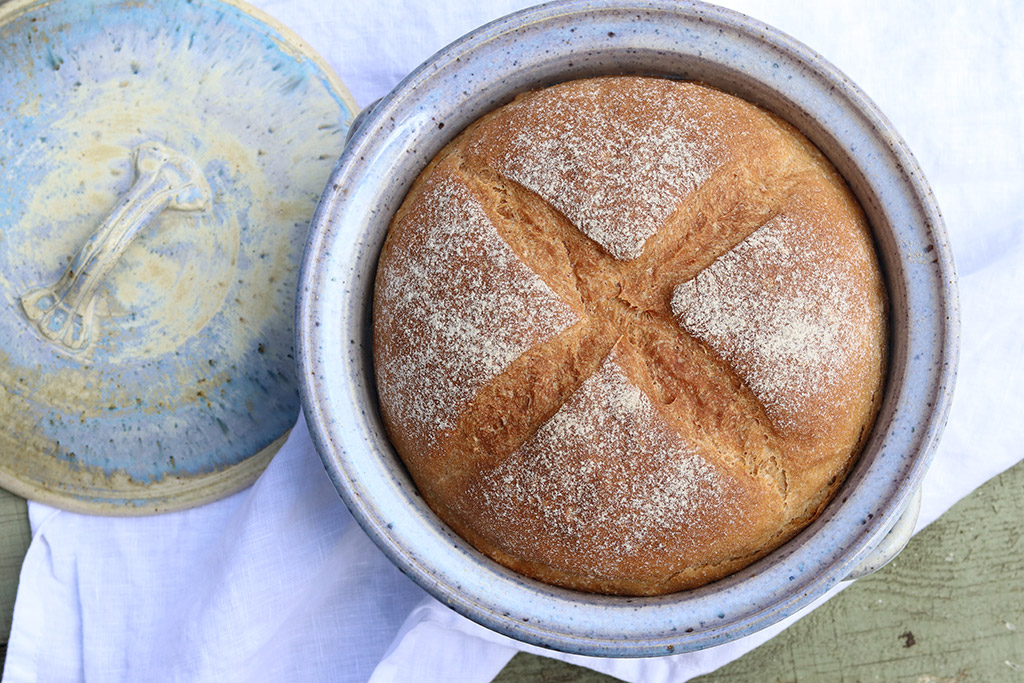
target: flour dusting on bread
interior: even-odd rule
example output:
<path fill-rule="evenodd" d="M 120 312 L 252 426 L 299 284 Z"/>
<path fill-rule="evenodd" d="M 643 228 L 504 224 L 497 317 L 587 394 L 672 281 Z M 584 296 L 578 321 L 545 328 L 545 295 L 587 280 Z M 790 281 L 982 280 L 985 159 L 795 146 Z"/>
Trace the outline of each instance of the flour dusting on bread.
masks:
<path fill-rule="evenodd" d="M 671 309 L 685 329 L 707 343 L 730 362 L 758 398 L 777 427 L 787 427 L 807 409 L 810 397 L 833 388 L 859 347 L 856 333 L 859 322 L 850 293 L 857 283 L 849 264 L 802 222 L 782 214 L 768 222 L 694 278 L 674 288 Z"/>
<path fill-rule="evenodd" d="M 401 407 L 399 419 L 426 445 L 431 445 L 440 433 L 452 429 L 460 412 L 482 386 L 502 372 L 525 351 L 553 337 L 579 318 L 533 271 L 523 264 L 500 236 L 471 191 L 454 175 L 441 175 L 427 182 L 420 197 L 419 209 L 405 214 L 418 241 L 389 260 L 378 304 L 389 316 L 380 323 L 389 331 L 380 350 L 379 389 L 382 400 Z"/>
<path fill-rule="evenodd" d="M 504 153 L 489 160 L 497 172 L 540 195 L 583 232 L 619 261 L 639 258 L 648 239 L 658 231 L 689 194 L 706 181 L 719 163 L 716 154 L 720 123 L 690 85 L 644 78 L 611 89 L 605 80 L 597 79 L 567 88 L 557 86 L 531 95 L 528 100 L 513 103 L 501 113 L 508 121 L 503 124 L 511 133 Z"/>
<path fill-rule="evenodd" d="M 613 353 L 533 436 L 484 478 L 481 491 L 501 531 L 495 533 L 496 541 L 510 552 L 531 556 L 543 547 L 573 545 L 576 569 L 598 574 L 615 570 L 623 561 L 642 557 L 662 563 L 666 535 L 672 536 L 676 552 L 680 552 L 679 538 L 705 538 L 710 511 L 731 506 L 724 496 L 723 474 L 695 451 L 663 420 L 646 394 L 626 376 Z M 536 561 L 557 562 L 555 557 L 534 557 Z M 692 542 L 686 551 L 701 550 Z"/>

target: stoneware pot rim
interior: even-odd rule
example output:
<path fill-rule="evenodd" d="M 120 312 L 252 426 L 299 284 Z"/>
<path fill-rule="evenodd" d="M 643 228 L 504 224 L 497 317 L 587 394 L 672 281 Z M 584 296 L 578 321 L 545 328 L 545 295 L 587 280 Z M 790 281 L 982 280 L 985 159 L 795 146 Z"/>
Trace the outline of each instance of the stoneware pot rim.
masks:
<path fill-rule="evenodd" d="M 435 54 L 372 108 L 340 159 L 313 218 L 300 279 L 296 327 L 302 403 L 312 438 L 337 489 L 364 530 L 397 566 L 441 602 L 489 628 L 527 643 L 579 654 L 605 656 L 656 656 L 702 649 L 754 633 L 798 611 L 845 578 L 886 535 L 921 482 L 945 424 L 955 378 L 959 341 L 959 314 L 953 258 L 937 204 L 911 152 L 876 106 L 847 78 L 815 52 L 765 24 L 729 10 L 696 2 L 559 1 L 515 13 L 479 28 Z M 563 80 L 612 73 L 641 73 L 704 81 L 767 107 L 798 127 L 827 154 L 847 179 L 871 220 L 890 295 L 890 368 L 881 413 L 864 453 L 837 497 L 814 523 L 777 551 L 736 574 L 695 590 L 653 598 L 598 596 L 551 587 L 522 577 L 487 559 L 454 534 L 425 506 L 386 438 L 377 410 L 371 356 L 371 301 L 377 257 L 387 226 L 413 179 L 439 149 L 472 121 L 523 91 Z"/>

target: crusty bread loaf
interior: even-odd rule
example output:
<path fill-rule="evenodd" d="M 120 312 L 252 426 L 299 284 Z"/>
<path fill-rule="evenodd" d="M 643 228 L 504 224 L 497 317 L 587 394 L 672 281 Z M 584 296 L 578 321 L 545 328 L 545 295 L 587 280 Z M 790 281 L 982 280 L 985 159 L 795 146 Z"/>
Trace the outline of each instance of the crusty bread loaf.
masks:
<path fill-rule="evenodd" d="M 868 434 L 879 403 L 886 356 L 885 294 L 865 217 L 840 176 L 816 149 L 792 127 L 745 101 L 700 84 L 639 77 L 609 77 L 570 82 L 524 95 L 473 124 L 442 151 L 422 173 L 394 218 L 379 261 L 374 306 L 374 356 L 382 417 L 390 437 L 426 501 L 439 517 L 482 552 L 518 572 L 552 584 L 601 593 L 650 595 L 694 587 L 732 573 L 778 547 L 817 516 L 838 488 Z"/>

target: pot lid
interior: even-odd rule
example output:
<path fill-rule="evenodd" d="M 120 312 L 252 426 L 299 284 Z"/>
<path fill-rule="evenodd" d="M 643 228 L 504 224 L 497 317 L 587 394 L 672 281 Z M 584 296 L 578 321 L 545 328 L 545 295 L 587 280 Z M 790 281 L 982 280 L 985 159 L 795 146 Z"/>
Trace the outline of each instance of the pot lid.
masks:
<path fill-rule="evenodd" d="M 260 12 L 232 0 L 18 0 L 0 7 L 0 315 L 0 484 L 26 497 L 69 509 L 110 514 L 137 514 L 184 508 L 221 497 L 252 483 L 280 445 L 299 414 L 292 339 L 295 289 L 308 224 L 357 108 L 336 75 L 293 34 Z"/>

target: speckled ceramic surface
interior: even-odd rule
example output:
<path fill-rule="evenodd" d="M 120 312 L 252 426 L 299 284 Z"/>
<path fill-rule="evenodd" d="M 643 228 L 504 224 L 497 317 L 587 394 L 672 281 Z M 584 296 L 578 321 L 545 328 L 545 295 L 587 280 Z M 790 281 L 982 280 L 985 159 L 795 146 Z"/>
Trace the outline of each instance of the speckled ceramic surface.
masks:
<path fill-rule="evenodd" d="M 491 23 L 439 52 L 378 103 L 351 139 L 314 218 L 300 279 L 298 345 L 304 410 L 315 441 L 337 487 L 360 523 L 394 562 L 440 600 L 482 624 L 523 641 L 575 653 L 610 656 L 654 656 L 704 648 L 750 634 L 793 613 L 848 576 L 886 536 L 922 479 L 944 425 L 955 375 L 959 322 L 954 269 L 940 213 L 913 157 L 882 114 L 847 78 L 808 48 L 757 21 L 720 8 L 691 2 L 573 2 L 552 3 Z M 737 574 L 695 590 L 656 598 L 621 598 L 583 594 L 528 581 L 484 557 L 442 525 L 422 501 L 386 439 L 377 410 L 371 360 L 370 302 L 377 258 L 391 217 L 424 164 L 468 123 L 522 91 L 573 78 L 611 73 L 638 73 L 701 80 L 765 106 L 795 124 L 825 152 L 849 181 L 872 223 L 891 298 L 891 358 L 883 407 L 867 448 L 839 495 L 819 519 L 781 549 Z"/>
<path fill-rule="evenodd" d="M 244 5 L 214 0 L 53 0 L 0 5 L 0 398 L 0 484 L 22 495 L 73 510 L 131 515 L 187 507 L 225 495 L 253 481 L 294 423 L 299 408 L 293 354 L 294 291 L 307 224 L 342 146 L 356 107 L 334 75 L 291 33 Z"/>

